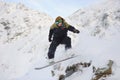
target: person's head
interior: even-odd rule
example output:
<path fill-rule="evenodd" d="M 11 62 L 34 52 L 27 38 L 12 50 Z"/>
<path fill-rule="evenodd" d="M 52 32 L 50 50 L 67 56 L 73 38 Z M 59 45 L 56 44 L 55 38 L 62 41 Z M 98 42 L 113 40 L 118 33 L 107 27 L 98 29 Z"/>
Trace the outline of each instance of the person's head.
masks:
<path fill-rule="evenodd" d="M 55 20 L 55 24 L 58 26 L 62 26 L 63 22 L 63 18 L 60 16 L 58 16 Z"/>

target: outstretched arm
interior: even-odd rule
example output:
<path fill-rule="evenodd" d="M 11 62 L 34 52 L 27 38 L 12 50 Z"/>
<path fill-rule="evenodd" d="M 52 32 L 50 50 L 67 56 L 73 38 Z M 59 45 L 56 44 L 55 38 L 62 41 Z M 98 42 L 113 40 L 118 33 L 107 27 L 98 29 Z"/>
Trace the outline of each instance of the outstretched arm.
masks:
<path fill-rule="evenodd" d="M 74 27 L 70 25 L 68 28 L 68 30 L 73 32 L 76 33 L 80 33 L 80 31 L 74 28 Z"/>
<path fill-rule="evenodd" d="M 76 29 L 72 26 L 68 24 L 68 23 L 64 21 L 65 26 L 67 27 L 69 31 L 71 31 L 75 33 L 80 33 L 80 31 Z"/>

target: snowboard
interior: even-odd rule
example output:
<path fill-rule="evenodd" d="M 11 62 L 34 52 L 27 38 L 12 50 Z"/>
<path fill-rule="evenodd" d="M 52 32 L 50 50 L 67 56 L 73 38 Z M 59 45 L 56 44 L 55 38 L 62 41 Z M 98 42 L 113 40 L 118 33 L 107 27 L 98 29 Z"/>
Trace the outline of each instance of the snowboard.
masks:
<path fill-rule="evenodd" d="M 51 66 L 57 63 L 58 63 L 69 60 L 73 58 L 75 58 L 79 56 L 80 55 L 77 55 L 73 56 L 60 60 L 50 64 L 40 67 L 35 68 L 35 70 L 40 70 Z"/>

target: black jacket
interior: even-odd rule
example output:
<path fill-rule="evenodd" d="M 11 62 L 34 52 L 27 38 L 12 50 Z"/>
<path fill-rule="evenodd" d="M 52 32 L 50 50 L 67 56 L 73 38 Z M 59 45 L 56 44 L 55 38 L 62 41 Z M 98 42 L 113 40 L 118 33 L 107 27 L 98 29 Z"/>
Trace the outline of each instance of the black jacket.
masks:
<path fill-rule="evenodd" d="M 49 38 L 50 40 L 53 36 L 53 40 L 61 40 L 66 37 L 67 37 L 67 34 L 68 30 L 74 32 L 75 32 L 76 29 L 72 26 L 67 24 L 68 25 L 62 24 L 64 25 L 59 27 L 55 24 L 51 26 L 53 27 L 50 28 L 49 34 Z"/>

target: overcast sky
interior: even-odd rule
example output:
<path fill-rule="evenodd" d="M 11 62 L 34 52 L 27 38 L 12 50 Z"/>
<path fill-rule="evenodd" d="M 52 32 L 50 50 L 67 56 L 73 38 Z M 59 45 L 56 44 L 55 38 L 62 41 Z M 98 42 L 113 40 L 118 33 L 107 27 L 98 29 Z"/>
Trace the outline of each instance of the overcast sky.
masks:
<path fill-rule="evenodd" d="M 102 2 L 104 0 L 4 0 L 2 1 L 12 2 L 19 3 L 20 2 L 31 8 L 38 10 L 42 12 L 44 12 L 53 17 L 54 18 L 58 16 L 66 17 L 70 15 L 76 11 L 81 8 L 91 6 L 89 5 L 94 5 L 94 4 Z"/>

